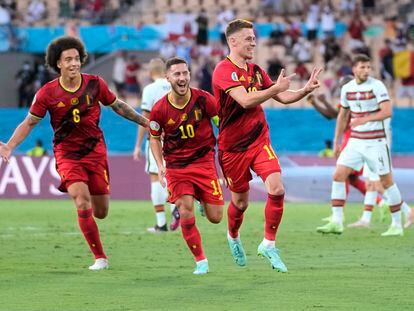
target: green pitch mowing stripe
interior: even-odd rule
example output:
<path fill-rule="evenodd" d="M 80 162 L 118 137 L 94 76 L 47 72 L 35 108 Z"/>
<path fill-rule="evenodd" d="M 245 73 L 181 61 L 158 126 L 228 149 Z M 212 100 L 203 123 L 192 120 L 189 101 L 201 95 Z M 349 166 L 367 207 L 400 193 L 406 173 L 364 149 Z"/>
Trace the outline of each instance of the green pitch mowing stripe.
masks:
<path fill-rule="evenodd" d="M 241 233 L 248 260 L 246 268 L 240 268 L 233 263 L 226 241 L 226 219 L 219 225 L 208 224 L 205 218 L 196 217 L 212 272 L 203 276 L 192 275 L 194 263 L 179 232 L 154 235 L 146 233 L 146 228 L 154 224 L 155 218 L 150 202 L 111 202 L 109 218 L 98 222 L 105 250 L 110 260 L 110 270 L 93 273 L 87 269 L 93 259 L 78 229 L 75 211 L 70 201 L 22 201 L 0 200 L 0 310 L 60 311 L 73 310 L 103 311 L 150 310 L 413 310 L 414 264 L 413 229 L 406 230 L 403 238 L 383 238 L 378 235 L 387 229 L 388 223 L 379 223 L 375 214 L 372 229 L 346 229 L 342 236 L 319 235 L 314 229 L 323 223 L 319 220 L 330 213 L 328 205 L 304 204 L 286 204 L 284 217 L 278 235 L 278 245 L 290 273 L 283 274 L 272 271 L 268 262 L 256 256 L 257 247 L 263 236 L 263 204 L 253 202 L 247 212 Z M 362 211 L 362 206 L 347 205 L 345 218 L 350 222 L 355 221 Z"/>

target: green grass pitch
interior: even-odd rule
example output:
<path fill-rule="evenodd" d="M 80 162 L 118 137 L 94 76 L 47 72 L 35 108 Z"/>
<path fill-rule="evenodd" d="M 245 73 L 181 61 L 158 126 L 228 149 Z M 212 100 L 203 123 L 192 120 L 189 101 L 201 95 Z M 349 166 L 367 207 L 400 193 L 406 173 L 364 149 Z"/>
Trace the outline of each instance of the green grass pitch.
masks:
<path fill-rule="evenodd" d="M 226 219 L 219 225 L 210 224 L 204 218 L 196 216 L 210 266 L 210 274 L 201 276 L 193 275 L 194 262 L 179 232 L 154 235 L 146 233 L 146 228 L 154 224 L 155 218 L 149 202 L 112 201 L 108 218 L 98 223 L 106 252 L 110 259 L 110 270 L 91 273 L 87 268 L 94 261 L 77 225 L 75 210 L 69 200 L 57 201 L 0 200 L 0 311 L 95 310 L 99 311 L 156 310 L 414 310 L 414 229 L 406 230 L 403 238 L 384 238 L 380 236 L 390 222 L 380 223 L 375 212 L 371 229 L 347 229 L 342 236 L 323 236 L 315 232 L 315 228 L 323 223 L 319 220 L 330 213 L 327 204 L 286 204 L 284 217 L 278 235 L 278 244 L 290 273 L 282 274 L 272 270 L 268 262 L 256 256 L 257 247 L 263 236 L 263 203 L 252 203 L 247 212 L 241 233 L 248 258 L 247 268 L 240 268 L 233 263 L 226 241 Z M 346 221 L 355 221 L 361 212 L 361 206 L 349 205 L 346 209 Z"/>

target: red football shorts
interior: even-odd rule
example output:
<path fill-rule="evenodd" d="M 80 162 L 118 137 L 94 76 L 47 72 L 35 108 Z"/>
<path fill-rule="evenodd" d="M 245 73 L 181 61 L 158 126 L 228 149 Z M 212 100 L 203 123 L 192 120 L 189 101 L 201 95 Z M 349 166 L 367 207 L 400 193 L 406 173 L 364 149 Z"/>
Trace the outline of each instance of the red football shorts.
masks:
<path fill-rule="evenodd" d="M 91 195 L 98 195 L 109 194 L 109 177 L 108 164 L 106 158 L 102 160 L 94 162 L 92 161 L 62 161 L 58 164 L 56 164 L 56 168 L 61 178 L 61 184 L 58 189 L 63 192 L 67 192 L 67 188 L 72 184 L 78 182 L 83 182 L 87 184 Z"/>
<path fill-rule="evenodd" d="M 173 203 L 183 195 L 189 195 L 193 196 L 198 200 L 207 203 L 218 205 L 224 205 L 222 191 L 217 174 L 215 163 L 211 160 L 207 160 L 203 162 L 191 164 L 184 168 L 166 168 L 166 176 L 168 187 L 169 197 L 168 202 Z"/>
<path fill-rule="evenodd" d="M 244 152 L 235 152 L 219 151 L 219 161 L 221 166 L 229 188 L 232 192 L 239 193 L 247 192 L 249 189 L 249 182 L 252 178 L 250 170 L 251 169 L 265 182 L 268 176 L 273 173 L 282 172 L 278 158 L 271 145 L 269 138 L 266 138 L 263 142 L 258 144 Z"/>

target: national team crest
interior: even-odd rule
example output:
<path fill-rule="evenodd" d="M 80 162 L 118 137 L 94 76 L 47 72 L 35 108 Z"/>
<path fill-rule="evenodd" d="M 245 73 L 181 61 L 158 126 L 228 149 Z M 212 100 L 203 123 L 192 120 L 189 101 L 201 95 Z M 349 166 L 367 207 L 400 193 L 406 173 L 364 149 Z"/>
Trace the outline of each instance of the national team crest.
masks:
<path fill-rule="evenodd" d="M 181 119 L 182 121 L 186 121 L 188 118 L 188 117 L 187 113 L 185 113 L 181 115 Z"/>

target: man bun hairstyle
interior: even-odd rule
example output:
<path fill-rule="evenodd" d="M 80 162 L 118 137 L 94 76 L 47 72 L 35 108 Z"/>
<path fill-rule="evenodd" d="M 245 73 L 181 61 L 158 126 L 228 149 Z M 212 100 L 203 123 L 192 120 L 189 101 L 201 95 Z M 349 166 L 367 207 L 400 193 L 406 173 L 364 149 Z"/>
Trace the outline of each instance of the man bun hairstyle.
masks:
<path fill-rule="evenodd" d="M 76 49 L 78 52 L 80 57 L 80 61 L 83 66 L 87 58 L 87 54 L 84 46 L 82 42 L 78 38 L 67 36 L 62 36 L 52 41 L 48 46 L 45 58 L 45 62 L 48 67 L 54 70 L 58 73 L 60 73 L 60 69 L 57 65 L 58 61 L 60 58 L 63 51 L 70 49 Z"/>

